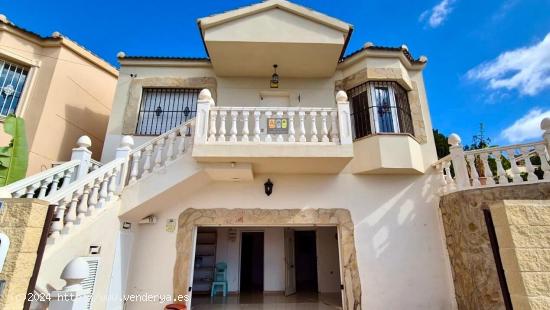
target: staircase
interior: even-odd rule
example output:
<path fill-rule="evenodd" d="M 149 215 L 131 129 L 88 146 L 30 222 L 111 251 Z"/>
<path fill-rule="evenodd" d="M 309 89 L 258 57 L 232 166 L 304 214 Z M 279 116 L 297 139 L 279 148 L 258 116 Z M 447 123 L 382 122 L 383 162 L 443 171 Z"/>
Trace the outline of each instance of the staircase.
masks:
<path fill-rule="evenodd" d="M 90 246 L 101 245 L 101 251 L 99 255 L 101 272 L 95 279 L 96 294 L 106 296 L 109 290 L 112 268 L 121 224 L 118 216 L 130 215 L 137 220 L 149 215 L 151 211 L 143 208 L 142 204 L 181 182 L 193 182 L 193 178 L 201 173 L 202 167 L 194 161 L 191 155 L 192 139 L 194 120 L 191 120 L 133 149 L 133 137 L 124 136 L 113 160 L 103 164 L 93 161 L 89 149 L 91 145 L 89 137 L 83 136 L 77 142 L 78 147 L 73 150 L 71 160 L 62 164 L 4 187 L 0 189 L 0 198 L 35 198 L 43 200 L 56 207 L 54 213 L 37 283 L 37 288 L 42 291 L 50 290 L 61 287 L 65 284 L 59 277 L 66 263 L 79 256 L 88 256 Z M 94 303 L 93 309 L 105 309 L 107 300 L 99 300 Z"/>

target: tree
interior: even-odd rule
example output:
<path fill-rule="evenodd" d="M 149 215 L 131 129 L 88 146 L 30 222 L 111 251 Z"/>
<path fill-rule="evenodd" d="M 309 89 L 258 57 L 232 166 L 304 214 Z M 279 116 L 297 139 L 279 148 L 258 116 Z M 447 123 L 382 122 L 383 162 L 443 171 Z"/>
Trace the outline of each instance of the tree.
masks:
<path fill-rule="evenodd" d="M 433 129 L 433 132 L 436 149 L 438 159 L 440 159 L 450 154 L 448 141 L 448 137 L 441 133 L 436 129 Z"/>
<path fill-rule="evenodd" d="M 4 120 L 4 131 L 13 137 L 8 146 L 0 147 L 0 186 L 4 186 L 19 180 L 25 177 L 28 165 L 28 145 L 26 136 L 24 120 L 21 118 L 14 115 L 8 115 Z"/>

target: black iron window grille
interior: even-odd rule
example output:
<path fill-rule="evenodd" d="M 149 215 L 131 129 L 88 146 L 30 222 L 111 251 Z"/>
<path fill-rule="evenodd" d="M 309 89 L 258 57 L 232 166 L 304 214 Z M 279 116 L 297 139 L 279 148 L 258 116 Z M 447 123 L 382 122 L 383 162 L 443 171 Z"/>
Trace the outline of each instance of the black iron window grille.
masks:
<path fill-rule="evenodd" d="M 21 97 L 23 92 L 24 86 L 28 76 L 29 71 L 28 68 L 17 65 L 0 59 L 0 116 L 6 116 L 10 114 L 15 114 Z"/>
<path fill-rule="evenodd" d="M 173 88 L 145 88 L 143 89 L 136 131 L 136 135 L 159 135 L 195 117 L 196 113 L 198 96 L 201 89 Z"/>
<path fill-rule="evenodd" d="M 383 82 L 368 82 L 355 87 L 347 92 L 351 99 L 351 116 L 354 139 L 358 139 L 370 135 L 378 133 L 408 133 L 414 136 L 410 107 L 406 90 L 396 82 L 385 81 Z"/>

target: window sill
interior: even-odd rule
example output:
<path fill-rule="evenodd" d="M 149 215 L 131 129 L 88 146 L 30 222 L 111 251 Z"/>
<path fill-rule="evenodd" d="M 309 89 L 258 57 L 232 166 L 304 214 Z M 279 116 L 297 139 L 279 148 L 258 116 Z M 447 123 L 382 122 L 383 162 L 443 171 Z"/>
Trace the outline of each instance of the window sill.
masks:
<path fill-rule="evenodd" d="M 389 133 L 378 133 L 372 134 L 358 138 L 353 140 L 353 142 L 358 142 L 363 140 L 366 139 L 377 136 L 408 136 L 415 140 L 417 143 L 421 144 L 419 140 L 413 135 L 409 133 L 391 133 L 387 132 Z"/>

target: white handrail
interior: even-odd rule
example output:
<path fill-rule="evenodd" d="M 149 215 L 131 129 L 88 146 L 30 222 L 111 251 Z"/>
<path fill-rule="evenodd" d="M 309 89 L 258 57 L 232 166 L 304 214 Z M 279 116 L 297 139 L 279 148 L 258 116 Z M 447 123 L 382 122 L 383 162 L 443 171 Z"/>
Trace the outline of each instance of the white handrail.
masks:
<path fill-rule="evenodd" d="M 159 141 L 164 139 L 173 133 L 177 133 L 182 127 L 186 127 L 190 125 L 194 120 L 194 118 L 193 118 L 179 125 L 160 135 L 131 150 L 130 155 L 143 150 L 148 146 L 149 146 L 153 145 Z"/>
<path fill-rule="evenodd" d="M 69 161 L 34 175 L 30 176 L 1 188 L 0 189 L 0 197 L 5 198 L 18 198 L 24 196 L 29 196 L 37 190 L 42 187 L 44 188 L 44 196 L 46 188 L 55 181 L 55 185 L 61 182 L 61 179 L 66 180 L 63 182 L 72 181 L 72 176 L 76 168 L 80 164 L 80 160 L 72 160 L 74 161 Z M 44 198 L 43 196 L 38 198 Z"/>

